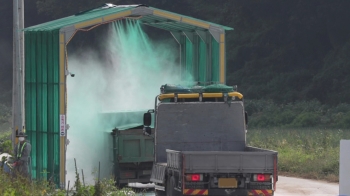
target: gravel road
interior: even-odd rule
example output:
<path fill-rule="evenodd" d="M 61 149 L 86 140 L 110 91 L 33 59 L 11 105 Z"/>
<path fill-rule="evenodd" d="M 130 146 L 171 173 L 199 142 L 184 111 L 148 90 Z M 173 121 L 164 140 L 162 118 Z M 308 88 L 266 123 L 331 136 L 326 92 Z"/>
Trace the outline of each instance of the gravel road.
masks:
<path fill-rule="evenodd" d="M 337 196 L 339 192 L 339 184 L 337 183 L 328 183 L 328 182 L 312 180 L 289 177 L 287 177 L 279 176 L 279 180 L 276 185 L 277 185 L 275 196 L 330 196 Z"/>
<path fill-rule="evenodd" d="M 322 181 L 304 179 L 289 177 L 279 176 L 279 180 L 277 183 L 277 189 L 275 193 L 275 196 L 338 196 L 339 190 L 339 184 L 337 183 L 330 183 Z M 149 196 L 154 196 L 154 192 L 147 192 L 149 193 L 145 193 L 142 195 Z"/>

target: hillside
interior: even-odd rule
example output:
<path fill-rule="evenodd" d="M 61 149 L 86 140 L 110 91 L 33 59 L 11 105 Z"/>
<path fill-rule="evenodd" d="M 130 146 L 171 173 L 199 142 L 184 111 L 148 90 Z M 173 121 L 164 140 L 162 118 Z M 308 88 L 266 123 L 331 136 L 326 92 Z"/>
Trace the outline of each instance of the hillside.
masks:
<path fill-rule="evenodd" d="M 180 1 L 175 2 L 168 0 L 161 1 L 151 0 L 146 0 L 142 3 L 163 9 L 199 18 L 232 27 L 236 30 L 227 33 L 227 54 L 228 84 L 237 84 L 239 89 L 247 99 L 270 99 L 277 103 L 286 103 L 304 100 L 319 100 L 322 104 L 335 105 L 342 103 L 349 103 L 350 89 L 350 63 L 348 54 L 350 50 L 350 26 L 346 24 L 350 17 L 350 12 L 346 11 L 350 5 L 350 1 L 312 0 L 308 1 L 299 0 L 289 1 L 227 1 L 223 0 L 215 1 L 206 0 Z M 104 1 L 70 1 L 64 4 L 58 0 L 27 0 L 26 5 L 26 26 L 32 25 L 70 15 L 86 9 L 99 5 Z M 11 81 L 12 74 L 7 74 L 12 71 L 11 64 L 12 28 L 5 28 L 0 34 L 1 39 L 0 58 L 2 60 L 0 72 L 1 81 L 0 86 L 1 95 L 0 100 L 8 103 L 10 99 Z M 12 2 L 6 2 L 0 9 L 2 15 L 7 17 L 11 16 Z M 109 2 L 117 4 L 133 4 L 133 1 L 114 0 Z M 2 26 L 12 26 L 12 20 L 1 20 Z"/>
<path fill-rule="evenodd" d="M 304 100 L 318 100 L 324 104 L 334 105 L 340 103 L 349 103 L 350 71 L 349 61 L 350 39 L 350 27 L 346 24 L 350 17 L 350 13 L 346 10 L 350 6 L 350 1 L 321 1 L 317 0 L 309 1 L 296 0 L 298 1 L 217 1 L 216 5 L 201 4 L 197 1 L 192 3 L 197 17 L 201 15 L 204 19 L 234 27 L 234 31 L 228 33 L 227 54 L 228 84 L 237 84 L 241 92 L 249 99 L 271 99 L 278 103 L 285 103 Z"/>

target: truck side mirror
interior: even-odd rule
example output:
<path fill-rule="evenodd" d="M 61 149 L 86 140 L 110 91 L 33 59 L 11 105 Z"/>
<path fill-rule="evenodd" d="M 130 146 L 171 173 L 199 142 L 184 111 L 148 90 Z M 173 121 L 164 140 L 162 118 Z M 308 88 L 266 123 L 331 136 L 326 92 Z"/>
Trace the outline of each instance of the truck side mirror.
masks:
<path fill-rule="evenodd" d="M 152 113 L 146 112 L 148 113 L 144 113 L 143 120 L 144 126 L 149 127 L 151 124 L 152 119 L 151 114 Z"/>
<path fill-rule="evenodd" d="M 245 112 L 245 120 L 246 126 L 248 123 L 248 115 L 246 111 Z"/>

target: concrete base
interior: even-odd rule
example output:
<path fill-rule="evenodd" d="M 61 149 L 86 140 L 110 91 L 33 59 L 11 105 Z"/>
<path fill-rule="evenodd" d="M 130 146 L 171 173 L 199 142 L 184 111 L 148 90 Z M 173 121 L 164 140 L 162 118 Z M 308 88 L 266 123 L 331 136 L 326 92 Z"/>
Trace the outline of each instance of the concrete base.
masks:
<path fill-rule="evenodd" d="M 350 196 L 350 140 L 341 140 L 340 143 L 340 147 L 339 174 L 339 195 L 342 196 Z"/>

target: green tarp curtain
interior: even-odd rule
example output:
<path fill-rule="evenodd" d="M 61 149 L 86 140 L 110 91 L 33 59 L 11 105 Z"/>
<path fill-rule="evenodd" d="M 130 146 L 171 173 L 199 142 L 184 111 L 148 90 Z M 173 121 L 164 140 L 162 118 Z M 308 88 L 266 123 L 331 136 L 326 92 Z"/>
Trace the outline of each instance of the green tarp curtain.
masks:
<path fill-rule="evenodd" d="M 198 75 L 198 81 L 202 84 L 204 84 L 207 80 L 207 44 L 201 39 L 199 39 L 199 52 L 198 50 L 199 56 L 199 60 L 198 62 L 199 66 L 198 70 L 199 74 Z"/>
<path fill-rule="evenodd" d="M 48 180 L 51 178 L 57 184 L 59 184 L 59 140 L 59 76 L 59 33 L 58 29 L 53 31 L 45 31 L 39 32 L 25 31 L 25 38 L 25 111 L 26 133 L 32 146 L 31 157 L 31 173 L 33 179 L 43 179 Z"/>
<path fill-rule="evenodd" d="M 181 48 L 181 62 L 183 79 L 187 81 L 194 81 L 199 82 L 207 86 L 208 82 L 219 83 L 220 79 L 220 75 L 219 56 L 220 55 L 219 44 L 214 38 L 210 38 L 208 44 L 203 41 L 198 35 L 194 35 L 192 42 L 184 35 L 182 35 L 180 40 Z M 208 59 L 210 63 L 211 58 L 211 65 L 212 66 L 208 67 Z"/>
<path fill-rule="evenodd" d="M 193 71 L 193 58 L 196 58 L 193 55 L 193 45 L 189 39 L 187 37 L 185 40 L 186 62 L 185 63 L 186 76 L 187 75 L 192 75 L 192 77 L 195 75 Z M 185 79 L 189 79 L 191 78 L 187 78 Z M 194 80 L 196 79 L 194 78 L 193 78 Z"/>
<path fill-rule="evenodd" d="M 211 39 L 211 53 L 212 57 L 211 72 L 211 81 L 215 83 L 219 83 L 220 79 L 219 78 L 220 65 L 219 64 L 219 55 L 220 53 L 219 48 L 219 44 L 215 39 Z"/>

